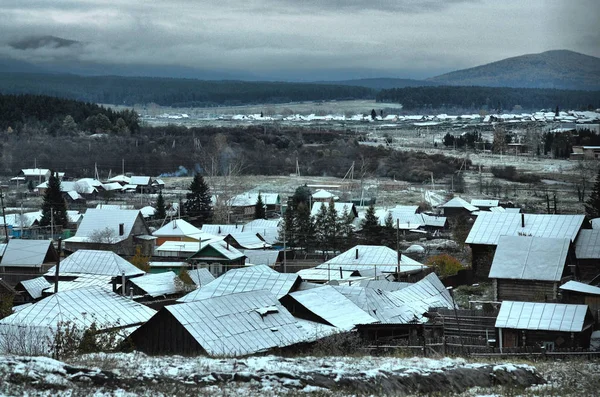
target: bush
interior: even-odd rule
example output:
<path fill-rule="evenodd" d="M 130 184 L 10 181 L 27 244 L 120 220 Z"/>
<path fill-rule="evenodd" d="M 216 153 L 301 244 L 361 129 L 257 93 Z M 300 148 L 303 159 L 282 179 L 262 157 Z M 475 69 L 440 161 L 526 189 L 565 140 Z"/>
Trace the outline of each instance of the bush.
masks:
<path fill-rule="evenodd" d="M 526 183 L 538 183 L 540 180 L 540 176 L 533 174 L 522 174 L 518 172 L 514 166 L 495 167 L 491 167 L 491 172 L 495 177 L 504 179 L 515 182 Z"/>
<path fill-rule="evenodd" d="M 463 269 L 463 264 L 455 258 L 447 254 L 441 254 L 431 257 L 427 260 L 426 264 L 434 269 L 435 273 L 441 278 L 443 278 L 457 274 L 461 270 Z"/>

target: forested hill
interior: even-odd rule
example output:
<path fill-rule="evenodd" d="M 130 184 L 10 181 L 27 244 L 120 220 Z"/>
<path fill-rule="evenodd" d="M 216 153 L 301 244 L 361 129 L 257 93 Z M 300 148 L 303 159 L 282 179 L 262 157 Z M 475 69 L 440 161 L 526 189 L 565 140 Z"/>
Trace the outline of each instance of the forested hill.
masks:
<path fill-rule="evenodd" d="M 88 102 L 127 105 L 153 103 L 165 106 L 182 107 L 200 107 L 222 105 L 235 105 L 265 103 L 283 103 L 287 102 L 375 98 L 375 90 L 365 87 L 300 83 L 271 82 L 217 81 L 207 81 L 187 79 L 105 76 L 90 76 L 16 73 L 0 73 L 0 93 L 9 94 L 31 94 L 56 96 Z"/>
<path fill-rule="evenodd" d="M 600 91 L 585 91 L 542 89 L 485 87 L 465 87 L 444 86 L 440 87 L 410 87 L 379 91 L 376 98 L 378 102 L 393 102 L 402 104 L 404 109 L 469 109 L 475 111 L 482 109 L 511 111 L 516 107 L 525 110 L 538 110 L 544 108 L 554 109 L 557 105 L 562 109 L 595 109 L 600 107 Z"/>
<path fill-rule="evenodd" d="M 27 128 L 45 131 L 52 135 L 72 133 L 80 128 L 88 131 L 104 133 L 111 132 L 122 133 L 131 132 L 135 133 L 139 130 L 138 117 L 137 113 L 131 110 L 114 111 L 95 104 L 60 98 L 40 95 L 6 95 L 0 94 L 0 131 L 11 130 L 17 132 Z"/>

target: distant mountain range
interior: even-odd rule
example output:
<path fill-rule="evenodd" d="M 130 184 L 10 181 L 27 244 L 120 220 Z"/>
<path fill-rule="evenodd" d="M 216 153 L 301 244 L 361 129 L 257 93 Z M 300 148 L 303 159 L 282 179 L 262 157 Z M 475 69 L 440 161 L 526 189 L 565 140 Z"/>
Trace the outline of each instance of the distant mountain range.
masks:
<path fill-rule="evenodd" d="M 600 90 L 600 58 L 590 56 L 566 50 L 556 50 L 535 54 L 523 55 L 467 69 L 456 71 L 427 79 L 428 81 L 442 85 L 478 86 L 503 87 L 538 88 L 547 88 L 581 90 Z"/>

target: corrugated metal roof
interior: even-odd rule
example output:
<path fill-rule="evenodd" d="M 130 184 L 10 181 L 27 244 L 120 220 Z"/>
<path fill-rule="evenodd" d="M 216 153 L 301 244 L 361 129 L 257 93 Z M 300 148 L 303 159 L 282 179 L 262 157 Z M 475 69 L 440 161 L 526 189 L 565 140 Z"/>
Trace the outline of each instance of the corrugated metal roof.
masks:
<path fill-rule="evenodd" d="M 42 291 L 52 285 L 47 281 L 45 277 L 41 276 L 43 277 L 38 277 L 33 279 L 21 281 L 20 283 L 33 299 L 37 299 L 42 297 Z"/>
<path fill-rule="evenodd" d="M 285 274 L 279 273 L 263 265 L 258 265 L 244 268 L 230 270 L 211 282 L 179 299 L 178 302 L 187 302 L 208 299 L 214 297 L 249 291 L 268 290 L 279 298 L 283 297 L 291 291 L 300 278 L 295 274 Z"/>
<path fill-rule="evenodd" d="M 166 256 L 160 253 L 173 253 L 192 254 L 197 252 L 201 247 L 200 242 L 192 242 L 170 241 L 166 241 L 158 247 L 155 248 L 155 252 L 160 256 Z"/>
<path fill-rule="evenodd" d="M 446 217 L 442 216 L 433 215 L 421 214 L 425 226 L 440 227 L 444 227 L 446 223 L 447 219 Z"/>
<path fill-rule="evenodd" d="M 314 328 L 306 327 L 306 322 L 300 322 L 296 319 L 282 306 L 274 295 L 266 291 L 252 291 L 211 298 L 206 300 L 174 305 L 165 307 L 185 328 L 210 356 L 242 356 L 264 351 L 278 347 L 283 347 L 310 340 L 315 337 Z"/>
<path fill-rule="evenodd" d="M 582 229 L 579 233 L 575 243 L 576 257 L 579 259 L 596 259 L 600 258 L 600 229 Z"/>
<path fill-rule="evenodd" d="M 477 218 L 465 242 L 471 244 L 497 245 L 499 237 L 504 235 L 517 236 L 520 234 L 531 235 L 537 237 L 560 238 L 567 238 L 573 241 L 577 235 L 584 220 L 584 215 L 531 214 L 481 212 Z M 522 216 L 524 216 L 525 227 L 521 227 L 522 223 Z"/>
<path fill-rule="evenodd" d="M 580 305 L 549 303 L 517 302 L 513 301 L 503 301 L 495 324 L 495 328 L 502 328 L 549 331 L 576 332 L 582 332 L 588 307 L 587 305 Z"/>
<path fill-rule="evenodd" d="M 0 266 L 11 267 L 11 266 L 20 267 L 41 267 L 47 254 L 51 244 L 51 240 L 31 240 L 11 239 L 8 242 L 0 263 Z"/>
<path fill-rule="evenodd" d="M 331 325 L 343 330 L 348 330 L 352 329 L 359 324 L 369 324 L 379 321 L 366 312 L 332 286 L 323 286 L 323 287 L 294 292 L 288 295 L 307 309 Z"/>
<path fill-rule="evenodd" d="M 172 268 L 182 268 L 180 267 L 188 268 L 189 266 L 190 265 L 186 262 L 182 261 L 149 261 L 148 264 L 150 268 L 165 268 L 163 267 Z"/>
<path fill-rule="evenodd" d="M 80 326 L 89 327 L 94 320 L 99 330 L 108 327 L 138 324 L 146 322 L 156 311 L 141 304 L 100 287 L 88 287 L 56 293 L 12 315 L 0 320 L 0 332 L 3 325 L 12 325 L 56 328 L 59 322 L 67 322 Z"/>
<path fill-rule="evenodd" d="M 417 314 L 421 315 L 426 312 L 431 308 L 454 308 L 454 303 L 452 297 L 449 292 L 439 279 L 435 273 L 431 273 L 419 281 L 398 291 L 388 292 L 389 296 L 397 300 L 398 304 L 402 303 L 410 305 L 411 309 Z"/>
<path fill-rule="evenodd" d="M 361 282 L 359 286 L 365 288 L 378 289 L 384 291 L 395 291 L 400 290 L 413 284 L 412 283 L 400 282 L 391 281 L 383 279 L 384 280 L 365 280 Z"/>
<path fill-rule="evenodd" d="M 279 253 L 279 251 L 269 250 L 242 250 L 242 251 L 246 257 L 246 263 L 249 264 L 260 265 L 264 265 L 271 266 L 276 264 Z"/>
<path fill-rule="evenodd" d="M 211 234 L 219 236 L 225 236 L 231 233 L 239 232 L 243 231 L 243 225 L 236 225 L 214 224 L 204 224 L 201 229 L 202 232 Z"/>
<path fill-rule="evenodd" d="M 244 254 L 238 250 L 230 244 L 228 244 L 223 241 L 211 241 L 204 245 L 198 252 L 198 255 L 202 251 L 207 247 L 211 247 L 218 252 L 224 257 L 229 260 L 234 260 L 239 259 L 244 257 Z M 197 259 L 202 259 L 199 255 Z"/>
<path fill-rule="evenodd" d="M 305 281 L 314 282 L 327 282 L 333 280 L 345 280 L 349 279 L 353 275 L 358 275 L 359 273 L 354 270 L 342 270 L 340 275 L 340 270 L 335 268 L 331 269 L 325 269 L 309 268 L 307 269 L 302 269 L 296 273 Z"/>
<path fill-rule="evenodd" d="M 60 273 L 88 274 L 89 275 L 104 275 L 113 277 L 120 276 L 124 273 L 127 276 L 141 275 L 146 273 L 139 269 L 132 264 L 111 251 L 89 250 L 78 250 L 60 262 Z M 54 275 L 55 269 L 54 267 L 48 271 L 47 275 Z"/>
<path fill-rule="evenodd" d="M 234 233 L 230 233 L 229 236 L 235 240 L 239 244 L 241 248 L 249 250 L 255 249 L 259 249 L 270 248 L 271 246 L 270 244 L 262 240 L 258 237 L 256 233 L 252 232 L 238 232 Z"/>
<path fill-rule="evenodd" d="M 312 198 L 315 199 L 324 199 L 337 198 L 337 196 L 336 196 L 332 193 L 323 189 L 319 189 L 314 193 L 312 194 Z"/>
<path fill-rule="evenodd" d="M 238 195 L 234 197 L 230 200 L 230 205 L 233 207 L 241 207 L 254 206 L 257 202 L 259 193 L 246 192 Z M 275 193 L 266 193 L 260 192 L 261 198 L 264 205 L 276 205 L 280 203 L 279 194 Z"/>
<path fill-rule="evenodd" d="M 316 269 L 326 269 L 329 267 L 337 269 L 341 266 L 343 270 L 359 270 L 365 266 L 373 267 L 376 266 L 378 271 L 392 273 L 397 272 L 398 255 L 396 251 L 390 248 L 384 246 L 364 245 L 358 245 L 341 254 L 317 266 Z M 400 269 L 401 273 L 420 271 L 427 267 L 403 254 L 401 257 Z M 356 257 L 358 250 L 358 259 Z"/>
<path fill-rule="evenodd" d="M 147 274 L 143 276 L 131 278 L 130 282 L 142 290 L 146 292 L 146 294 L 154 298 L 155 297 L 163 295 L 169 295 L 176 294 L 183 291 L 183 284 L 176 274 L 173 271 L 163 272 L 164 273 Z"/>
<path fill-rule="evenodd" d="M 411 305 L 407 304 L 398 305 L 397 300 L 390 296 L 388 292 L 370 288 L 346 286 L 338 286 L 333 287 L 370 315 L 383 323 L 405 324 L 417 321 L 423 318 L 421 313 L 416 314 Z"/>
<path fill-rule="evenodd" d="M 453 198 L 444 204 L 439 207 L 442 208 L 463 208 L 471 212 L 479 209 L 465 200 L 457 196 Z"/>
<path fill-rule="evenodd" d="M 243 232 L 250 231 L 255 233 L 259 233 L 262 238 L 268 243 L 273 244 L 277 242 L 279 237 L 279 226 L 281 219 L 266 220 L 262 219 L 258 219 L 250 222 L 243 226 Z"/>
<path fill-rule="evenodd" d="M 520 213 L 521 209 L 521 208 L 516 207 L 518 208 L 504 208 L 505 212 L 512 213 Z"/>
<path fill-rule="evenodd" d="M 200 229 L 197 228 L 186 221 L 181 219 L 174 219 L 159 229 L 151 234 L 158 237 L 184 237 L 197 238 L 201 233 Z"/>
<path fill-rule="evenodd" d="M 202 287 L 216 279 L 209 270 L 205 268 L 199 268 L 197 269 L 192 269 L 188 271 L 190 277 L 196 286 Z"/>
<path fill-rule="evenodd" d="M 104 236 L 114 243 L 121 241 L 128 238 L 138 217 L 141 217 L 139 210 L 102 209 L 88 209 L 84 215 L 83 219 L 77 230 L 75 237 L 87 240 L 99 233 L 110 229 L 110 235 Z M 124 224 L 124 231 L 123 235 L 119 235 L 119 225 Z M 146 230 L 144 234 L 150 234 L 150 230 Z M 69 241 L 69 238 L 64 241 Z"/>
<path fill-rule="evenodd" d="M 569 239 L 550 238 L 521 236 L 500 236 L 489 274 L 489 278 L 553 281 L 559 281 L 564 271 L 570 243 Z"/>
<path fill-rule="evenodd" d="M 570 291 L 578 292 L 586 294 L 595 295 L 600 295 L 600 287 L 594 286 L 580 282 L 575 281 L 571 280 L 559 287 L 560 289 Z"/>
<path fill-rule="evenodd" d="M 95 286 L 112 291 L 113 286 L 111 282 L 112 278 L 111 276 L 97 275 L 69 274 L 60 272 L 62 276 L 77 276 L 74 280 L 69 281 L 63 280 L 59 280 L 58 285 L 58 291 L 61 292 L 70 290 Z M 53 281 L 44 291 L 44 293 L 54 293 L 54 288 L 55 284 Z"/>
<path fill-rule="evenodd" d="M 150 184 L 151 178 L 152 177 L 146 176 L 132 176 L 130 179 L 129 184 L 134 185 L 138 185 L 145 186 Z"/>

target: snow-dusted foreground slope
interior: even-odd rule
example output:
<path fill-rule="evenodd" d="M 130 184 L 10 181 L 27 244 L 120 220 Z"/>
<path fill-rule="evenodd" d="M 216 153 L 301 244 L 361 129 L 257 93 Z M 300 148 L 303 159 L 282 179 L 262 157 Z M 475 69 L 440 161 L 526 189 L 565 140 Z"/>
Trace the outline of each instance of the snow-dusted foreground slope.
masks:
<path fill-rule="evenodd" d="M 230 359 L 187 358 L 175 356 L 150 357 L 137 353 L 124 354 L 102 354 L 81 356 L 70 364 L 42 357 L 0 357 L 0 394 L 11 395 L 91 395 L 262 395 L 301 394 L 314 392 L 339 395 L 404 395 L 438 393 L 442 395 L 464 392 L 475 387 L 484 388 L 500 385 L 522 388 L 545 383 L 534 367 L 528 365 L 468 363 L 462 359 L 390 358 L 363 357 L 359 358 L 339 357 L 318 357 L 288 358 L 272 356 Z"/>

